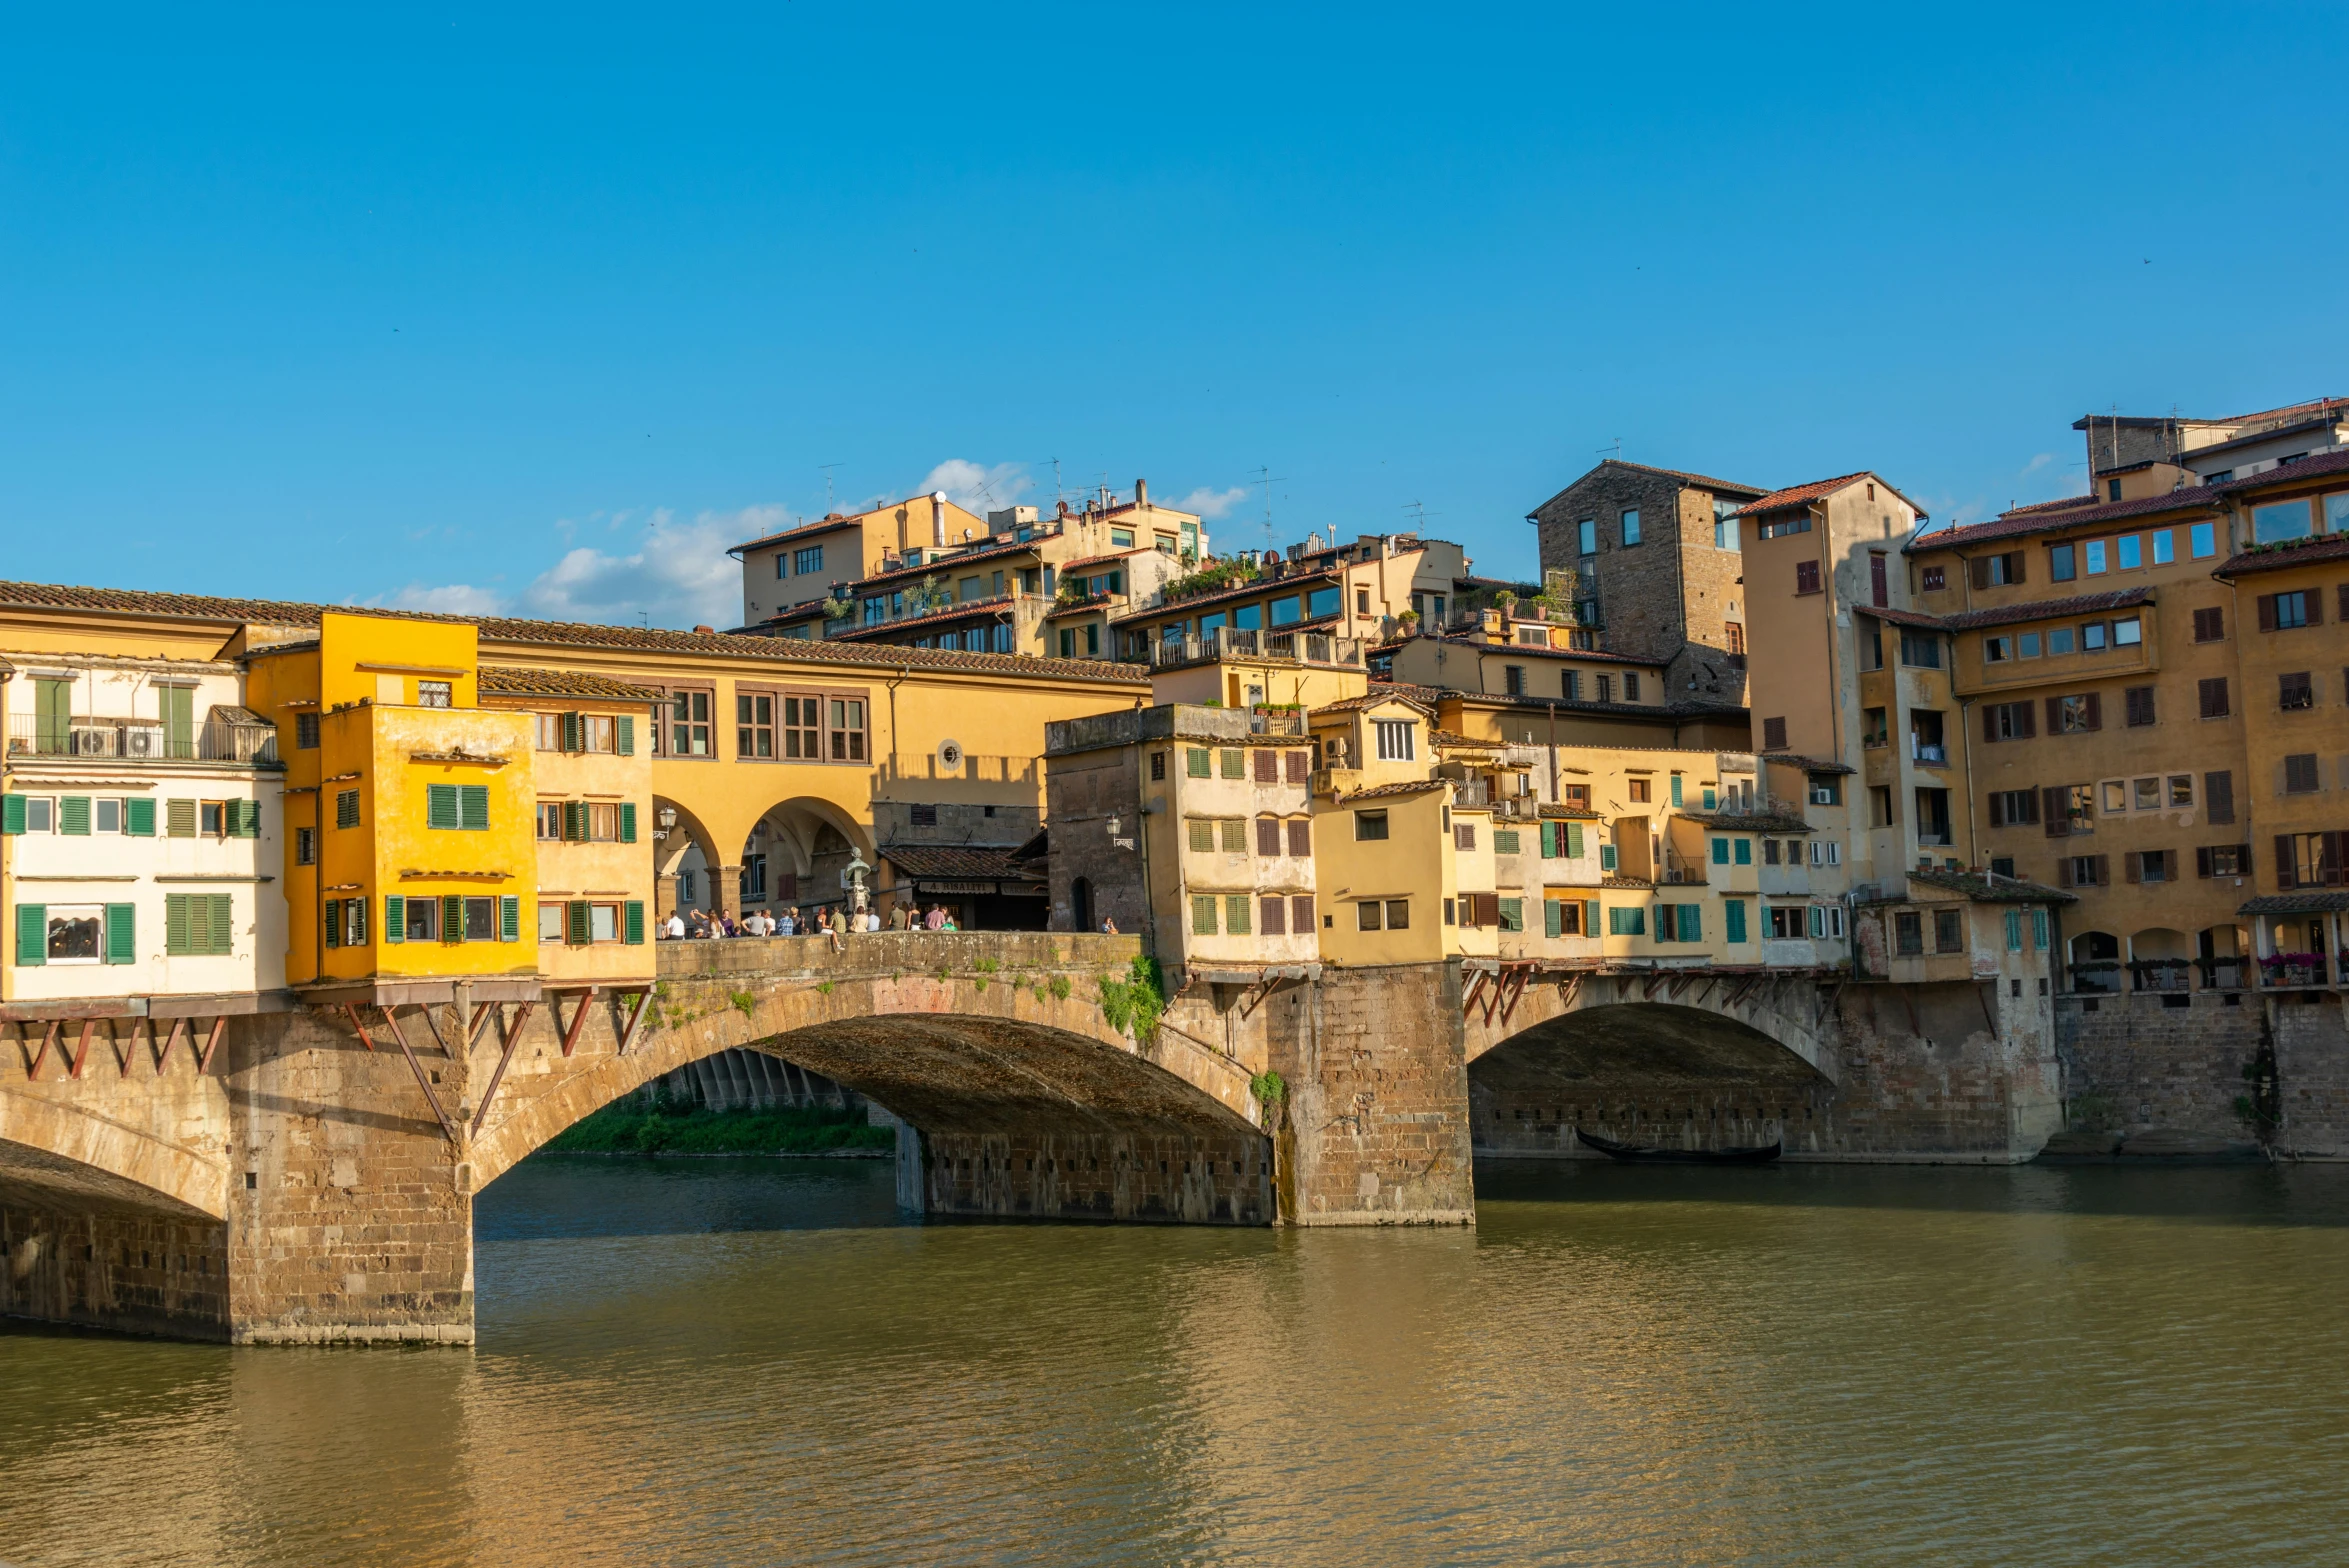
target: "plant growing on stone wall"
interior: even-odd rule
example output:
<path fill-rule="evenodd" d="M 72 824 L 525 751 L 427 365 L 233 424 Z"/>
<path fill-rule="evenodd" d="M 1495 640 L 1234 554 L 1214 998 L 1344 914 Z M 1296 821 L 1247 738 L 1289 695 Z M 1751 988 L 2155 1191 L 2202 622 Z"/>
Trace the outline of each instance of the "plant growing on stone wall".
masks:
<path fill-rule="evenodd" d="M 974 970 L 981 974 L 991 975 L 997 972 L 1001 967 L 999 961 L 990 957 L 983 957 L 974 961 L 973 966 Z"/>
<path fill-rule="evenodd" d="M 1071 993 L 1071 985 L 1066 976 L 1055 974 L 1049 982 L 1050 995 L 1056 1000 L 1065 1001 Z"/>
<path fill-rule="evenodd" d="M 1100 1004 L 1105 1019 L 1119 1032 L 1130 1032 L 1137 1043 L 1146 1044 L 1153 1038 L 1166 1005 L 1160 968 L 1155 958 L 1138 954 L 1132 961 L 1125 979 L 1105 975 L 1100 984 Z"/>
<path fill-rule="evenodd" d="M 834 982 L 828 978 L 818 982 L 815 987 L 816 991 L 821 995 L 829 996 L 834 991 Z"/>
<path fill-rule="evenodd" d="M 733 991 L 728 993 L 730 1005 L 747 1019 L 752 1017 L 756 1000 L 754 993 L 747 991 Z"/>
<path fill-rule="evenodd" d="M 1268 1070 L 1254 1076 L 1249 1084 L 1251 1092 L 1266 1112 L 1268 1121 L 1277 1119 L 1278 1112 L 1285 1103 L 1288 1091 L 1285 1081 L 1279 1072 Z"/>

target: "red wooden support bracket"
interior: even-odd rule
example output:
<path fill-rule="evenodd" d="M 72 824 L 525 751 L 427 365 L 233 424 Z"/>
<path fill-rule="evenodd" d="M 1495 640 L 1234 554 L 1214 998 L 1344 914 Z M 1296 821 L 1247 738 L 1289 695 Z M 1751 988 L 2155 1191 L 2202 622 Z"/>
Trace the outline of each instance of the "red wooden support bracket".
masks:
<path fill-rule="evenodd" d="M 398 1043 L 448 1141 L 453 1145 L 460 1145 L 462 1140 L 458 1131 L 443 1108 L 427 1074 L 392 1009 L 378 1005 L 386 1026 Z"/>
<path fill-rule="evenodd" d="M 1471 973 L 1463 994 L 1462 1011 L 1465 1018 L 1474 1008 L 1476 1000 L 1486 978 L 1486 971 L 1478 970 Z"/>
<path fill-rule="evenodd" d="M 563 1031 L 561 1042 L 564 1058 L 571 1057 L 589 1014 L 595 992 L 593 986 L 581 991 L 570 993 L 578 997 L 577 1006 L 571 1022 Z M 559 996 L 565 993 L 549 992 L 549 1004 L 559 1026 L 561 1021 Z"/>
<path fill-rule="evenodd" d="M 83 1019 L 76 1050 L 71 1058 L 71 1078 L 78 1080 L 83 1076 L 83 1071 L 89 1052 L 97 1020 L 92 1017 Z"/>
<path fill-rule="evenodd" d="M 521 1006 L 514 1026 L 505 1033 L 499 1060 L 476 1112 L 470 1128 L 472 1134 L 478 1135 L 485 1123 L 511 1061 L 523 1035 L 523 1025 L 529 1017 L 533 1004 L 525 1002 Z"/>
<path fill-rule="evenodd" d="M 500 1026 L 509 1040 L 518 1040 L 526 1030 L 528 1022 L 538 1004 L 534 1001 L 525 1001 L 520 1003 L 511 1024 L 507 1025 L 501 1019 Z"/>
<path fill-rule="evenodd" d="M 204 1045 L 197 1056 L 197 1068 L 200 1075 L 207 1072 L 225 1029 L 226 1015 L 221 1015 L 213 1020 Z M 191 1030 L 191 1049 L 195 1048 Z"/>
<path fill-rule="evenodd" d="M 638 993 L 634 1007 L 627 1015 L 619 1040 L 616 1054 L 623 1057 L 627 1055 L 639 1025 L 648 1008 L 653 994 L 649 988 Z"/>
<path fill-rule="evenodd" d="M 184 1017 L 173 1020 L 157 1056 L 156 1069 L 158 1077 L 162 1076 L 167 1068 L 170 1057 L 184 1029 L 188 1028 L 188 1020 Z M 191 1051 L 195 1047 L 191 1041 Z M 152 1028 L 149 1033 L 152 1039 Z"/>
<path fill-rule="evenodd" d="M 1509 977 L 1511 984 L 1506 993 L 1506 998 L 1500 1013 L 1500 1020 L 1504 1028 L 1508 1025 L 1518 1002 L 1521 998 L 1531 973 L 1530 965 L 1514 970 Z"/>
<path fill-rule="evenodd" d="M 496 1012 L 498 1004 L 490 1002 L 475 1003 L 473 1016 L 467 1030 L 467 1052 L 477 1045 L 485 1025 Z"/>
<path fill-rule="evenodd" d="M 63 1021 L 51 1019 L 45 1026 L 38 1049 L 34 1052 L 28 1071 L 28 1081 L 36 1081 L 52 1045 L 56 1043 Z M 20 1026 L 20 1048 L 23 1042 L 22 1030 Z"/>
<path fill-rule="evenodd" d="M 371 1053 L 375 1048 L 371 1037 L 356 1004 L 344 1003 L 343 1008 L 356 1033 L 361 1044 Z M 388 1011 L 384 1016 L 389 1017 Z"/>
<path fill-rule="evenodd" d="M 135 1017 L 130 1020 L 130 1028 L 127 1037 L 112 1033 L 112 1026 L 110 1021 L 110 1046 L 117 1058 L 119 1075 L 125 1078 L 129 1077 L 129 1063 L 139 1048 L 139 1032 L 141 1020 Z M 152 1032 L 152 1020 L 146 1020 L 151 1040 Z"/>
<path fill-rule="evenodd" d="M 457 1053 L 451 1049 L 439 1030 L 431 1008 L 429 1004 L 420 1006 L 419 1010 L 422 1014 L 435 1043 L 445 1056 L 452 1060 L 457 1059 Z"/>

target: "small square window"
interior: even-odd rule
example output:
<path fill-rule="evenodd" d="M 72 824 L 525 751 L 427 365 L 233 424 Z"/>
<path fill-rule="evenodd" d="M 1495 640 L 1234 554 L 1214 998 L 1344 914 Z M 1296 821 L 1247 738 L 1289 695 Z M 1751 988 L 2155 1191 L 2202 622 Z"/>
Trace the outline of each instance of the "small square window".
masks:
<path fill-rule="evenodd" d="M 444 680 L 419 680 L 417 684 L 418 702 L 419 707 L 445 709 L 452 707 L 452 683 Z"/>

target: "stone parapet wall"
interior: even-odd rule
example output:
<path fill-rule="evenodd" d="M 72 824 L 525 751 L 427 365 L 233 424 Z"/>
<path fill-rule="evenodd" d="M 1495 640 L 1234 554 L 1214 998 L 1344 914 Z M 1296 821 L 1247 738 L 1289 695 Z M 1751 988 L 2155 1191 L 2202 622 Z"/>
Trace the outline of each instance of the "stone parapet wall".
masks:
<path fill-rule="evenodd" d="M 2056 1014 L 2057 1045 L 2066 1067 L 2066 1093 L 2070 1127 L 2086 1132 L 2135 1132 L 2155 1128 L 2229 1140 L 2252 1139 L 2255 1125 L 2237 1107 L 2254 1089 L 2244 1070 L 2260 1055 L 2264 1010 L 2257 993 L 2200 991 L 2185 994 L 2186 1007 L 2170 1007 L 2155 993 L 2060 999 Z"/>

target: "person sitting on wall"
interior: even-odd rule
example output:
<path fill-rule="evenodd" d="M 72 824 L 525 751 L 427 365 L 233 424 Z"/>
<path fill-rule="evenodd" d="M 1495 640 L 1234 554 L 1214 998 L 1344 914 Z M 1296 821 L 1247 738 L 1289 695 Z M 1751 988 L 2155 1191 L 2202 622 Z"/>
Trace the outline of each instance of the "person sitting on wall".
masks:
<path fill-rule="evenodd" d="M 1120 934 L 1117 925 L 1112 917 L 1104 915 L 1100 929 L 1102 934 L 1114 936 Z"/>

